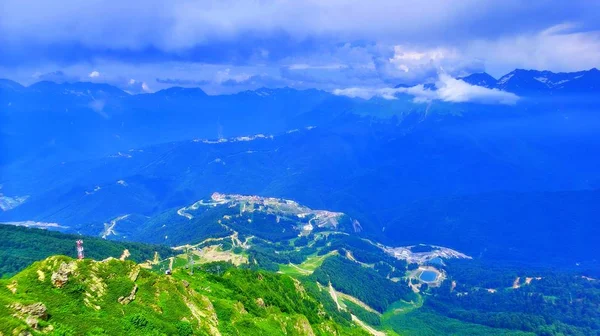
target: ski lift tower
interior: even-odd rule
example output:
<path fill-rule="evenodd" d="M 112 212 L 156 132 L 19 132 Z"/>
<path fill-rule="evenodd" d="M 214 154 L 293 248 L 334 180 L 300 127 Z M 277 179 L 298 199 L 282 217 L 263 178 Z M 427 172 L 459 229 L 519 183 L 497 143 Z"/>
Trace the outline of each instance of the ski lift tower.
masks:
<path fill-rule="evenodd" d="M 84 259 L 84 255 L 83 240 L 76 240 L 77 248 L 78 259 Z"/>

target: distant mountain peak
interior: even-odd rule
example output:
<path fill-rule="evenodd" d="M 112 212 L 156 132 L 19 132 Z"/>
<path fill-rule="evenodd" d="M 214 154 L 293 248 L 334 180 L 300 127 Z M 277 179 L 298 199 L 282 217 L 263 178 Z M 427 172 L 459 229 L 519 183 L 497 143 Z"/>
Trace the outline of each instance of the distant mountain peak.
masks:
<path fill-rule="evenodd" d="M 25 89 L 26 88 L 22 85 L 14 81 L 7 79 L 0 79 L 0 89 L 8 89 L 16 91 Z"/>
<path fill-rule="evenodd" d="M 542 71 L 536 70 L 516 69 L 509 73 L 503 76 L 496 82 L 496 86 L 500 89 L 515 93 L 522 95 L 541 94 L 553 94 L 556 92 L 584 94 L 597 93 L 600 88 L 600 71 L 595 68 L 588 70 L 573 72 L 554 72 L 546 70 Z"/>
<path fill-rule="evenodd" d="M 123 97 L 129 95 L 129 94 L 115 86 L 105 83 L 83 82 L 70 82 L 58 83 L 50 81 L 40 81 L 29 86 L 25 89 L 41 92 L 47 92 L 67 94 L 84 95 L 95 94 L 97 93 L 106 94 Z"/>
<path fill-rule="evenodd" d="M 496 84 L 497 80 L 492 76 L 485 72 L 480 72 L 482 73 L 474 73 L 470 75 L 463 77 L 457 78 L 464 81 L 472 85 L 483 86 L 483 87 L 492 88 L 496 86 Z"/>
<path fill-rule="evenodd" d="M 572 94 L 591 94 L 600 92 L 600 70 L 593 68 L 589 70 L 574 72 L 566 72 L 556 73 L 548 70 L 516 69 L 502 76 L 498 79 L 485 72 L 475 73 L 462 77 L 456 78 L 469 84 L 494 89 L 498 89 L 514 93 L 518 95 L 529 95 L 552 94 L 559 91 L 563 94 L 567 93 Z M 423 83 L 423 88 L 431 90 L 436 90 L 435 84 L 429 83 Z M 394 88 L 408 88 L 414 86 L 403 83 L 394 86 Z"/>
<path fill-rule="evenodd" d="M 175 96 L 182 97 L 203 96 L 207 96 L 206 92 L 205 92 L 200 88 L 195 87 L 191 88 L 180 87 L 176 86 L 161 90 L 155 93 L 156 95 L 163 96 Z"/>

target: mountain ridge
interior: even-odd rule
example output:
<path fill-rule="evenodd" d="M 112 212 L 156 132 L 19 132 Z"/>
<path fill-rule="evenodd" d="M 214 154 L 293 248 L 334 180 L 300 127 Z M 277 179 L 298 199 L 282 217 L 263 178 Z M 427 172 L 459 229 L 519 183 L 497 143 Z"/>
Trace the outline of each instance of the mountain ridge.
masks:
<path fill-rule="evenodd" d="M 166 334 L 175 335 L 217 335 L 235 333 L 249 334 L 264 333 L 271 335 L 323 335 L 333 333 L 344 335 L 366 335 L 359 328 L 346 321 L 344 326 L 334 322 L 323 306 L 299 283 L 288 276 L 231 268 L 219 267 L 219 271 L 199 271 L 193 277 L 182 270 L 174 271 L 172 276 L 160 275 L 129 261 L 109 259 L 103 261 L 75 260 L 62 256 L 54 256 L 36 263 L 3 283 L 0 293 L 0 331 L 8 333 L 35 333 L 60 332 L 67 335 L 109 334 L 152 335 Z"/>
<path fill-rule="evenodd" d="M 598 93 L 600 89 L 600 70 L 593 68 L 592 69 L 573 72 L 553 72 L 545 70 L 536 70 L 516 69 L 504 75 L 497 79 L 486 73 L 477 73 L 467 76 L 459 78 L 469 84 L 498 89 L 524 95 L 561 94 L 585 94 Z"/>
<path fill-rule="evenodd" d="M 485 72 L 478 72 L 456 78 L 465 81 L 470 84 L 492 88 L 519 90 L 518 86 L 505 85 L 515 76 L 518 77 L 540 78 L 537 81 L 543 84 L 548 83 L 545 87 L 552 88 L 572 80 L 584 77 L 588 79 L 594 76 L 593 80 L 599 80 L 600 72 L 597 68 L 568 72 L 555 72 L 547 70 L 523 69 L 517 68 L 510 72 L 501 76 L 497 79 Z M 103 88 L 114 93 L 129 95 L 152 95 L 156 94 L 163 95 L 176 92 L 185 93 L 189 95 L 209 96 L 199 86 L 193 87 L 173 86 L 153 92 L 145 93 L 131 94 L 115 86 L 108 83 L 84 81 L 62 82 L 57 82 L 45 80 L 33 83 L 29 85 L 23 85 L 7 78 L 0 78 L 0 89 L 5 89 L 9 88 L 22 90 L 35 89 L 33 90 L 53 88 L 94 88 L 98 89 Z M 291 91 L 300 91 L 329 93 L 326 91 L 314 88 L 302 89 L 295 89 L 287 86 L 274 88 L 262 87 L 251 90 L 240 91 L 236 93 L 209 95 L 212 96 L 233 96 L 241 94 L 254 94 L 258 96 L 263 96 L 279 92 L 283 93 Z M 397 84 L 394 88 L 407 88 L 415 85 Z M 561 78 L 554 81 L 545 81 L 543 76 L 555 78 Z M 428 88 L 434 88 L 433 83 L 422 83 Z M 564 84 L 558 88 L 565 88 Z"/>

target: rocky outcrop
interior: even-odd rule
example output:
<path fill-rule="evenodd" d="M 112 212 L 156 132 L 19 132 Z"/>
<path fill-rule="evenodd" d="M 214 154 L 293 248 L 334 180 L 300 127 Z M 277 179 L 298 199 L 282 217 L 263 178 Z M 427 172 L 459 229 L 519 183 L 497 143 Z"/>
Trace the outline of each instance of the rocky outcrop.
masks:
<path fill-rule="evenodd" d="M 11 293 L 15 294 L 17 291 L 17 282 L 15 281 L 13 281 L 7 285 L 7 287 L 11 292 Z"/>
<path fill-rule="evenodd" d="M 182 297 L 186 305 L 189 309 L 193 317 L 196 321 L 200 325 L 208 329 L 210 335 L 220 336 L 221 334 L 218 328 L 219 320 L 213 305 L 209 298 L 204 296 L 196 296 L 196 293 L 192 290 L 188 290 L 187 293 L 189 295 Z M 201 306 L 199 306 L 190 298 L 197 297 Z"/>
<path fill-rule="evenodd" d="M 98 275 L 102 267 L 106 267 L 106 264 L 103 263 L 93 262 L 91 266 L 90 271 L 84 281 L 87 288 L 84 294 L 84 304 L 96 310 L 100 310 L 100 298 L 105 295 L 107 289 L 107 285 L 104 281 L 102 277 Z"/>
<path fill-rule="evenodd" d="M 129 275 L 129 279 L 134 282 L 136 281 L 139 275 L 140 271 L 140 266 L 138 265 L 133 268 Z"/>
<path fill-rule="evenodd" d="M 56 287 L 60 288 L 64 286 L 68 281 L 71 274 L 77 269 L 77 265 L 75 261 L 73 261 L 68 263 L 62 262 L 59 267 L 57 271 L 53 272 L 51 278 L 52 284 Z"/>
<path fill-rule="evenodd" d="M 303 317 L 299 317 L 294 325 L 294 330 L 300 335 L 314 336 L 315 334 L 309 322 L 306 318 L 307 317 L 301 316 Z"/>
<path fill-rule="evenodd" d="M 39 329 L 39 320 L 48 320 L 48 315 L 46 306 L 43 303 L 39 302 L 29 305 L 23 305 L 19 303 L 15 303 L 9 306 L 9 308 L 13 309 L 15 312 L 14 316 L 19 318 L 25 321 L 28 326 L 34 329 Z"/>
<path fill-rule="evenodd" d="M 133 288 L 129 295 L 124 297 L 123 296 L 118 298 L 118 302 L 123 305 L 126 305 L 133 301 L 136 297 L 136 293 L 138 289 L 137 283 Z"/>
<path fill-rule="evenodd" d="M 293 280 L 294 284 L 296 290 L 303 299 L 307 297 L 307 295 L 305 290 L 300 281 L 294 278 L 290 278 Z"/>
<path fill-rule="evenodd" d="M 125 259 L 131 256 L 131 255 L 128 249 L 125 249 L 119 259 L 121 261 L 127 260 Z"/>

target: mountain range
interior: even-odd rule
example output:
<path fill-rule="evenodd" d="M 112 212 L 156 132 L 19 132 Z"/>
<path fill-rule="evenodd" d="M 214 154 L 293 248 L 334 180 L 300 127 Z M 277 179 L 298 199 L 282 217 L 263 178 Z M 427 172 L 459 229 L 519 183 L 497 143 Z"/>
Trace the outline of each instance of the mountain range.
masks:
<path fill-rule="evenodd" d="M 410 96 L 398 94 L 396 100 L 387 101 L 377 98 L 366 100 L 344 97 L 317 90 L 271 89 L 266 88 L 229 95 L 208 96 L 201 89 L 175 87 L 148 94 L 131 95 L 111 85 L 85 82 L 67 83 L 39 82 L 26 87 L 4 78 L 0 83 L 0 147 L 3 152 L 0 164 L 22 163 L 35 157 L 36 163 L 54 164 L 69 160 L 87 158 L 149 145 L 195 138 L 223 138 L 262 133 L 275 134 L 298 128 L 335 123 L 336 118 L 347 113 L 377 118 L 388 118 L 394 115 L 403 119 L 409 115 L 422 114 L 426 111 L 441 112 L 435 114 L 463 114 L 469 110 L 477 111 L 481 108 L 467 103 L 459 104 L 436 102 L 425 104 L 414 104 Z M 524 97 L 535 95 L 535 100 L 525 99 L 512 109 L 531 112 L 546 108 L 569 109 L 598 105 L 598 92 L 600 80 L 600 70 L 591 70 L 572 73 L 553 73 L 546 71 L 516 70 L 496 80 L 483 72 L 460 78 L 470 84 L 513 92 Z M 487 113 L 504 113 L 508 108 L 500 106 L 486 106 Z"/>
<path fill-rule="evenodd" d="M 198 88 L 174 88 L 135 96 L 107 84 L 42 82 L 27 86 L 0 79 L 0 224 L 0 252 L 0 334 L 159 334 L 412 335 L 467 334 L 472 335 L 595 335 L 600 328 L 599 284 L 600 188 L 600 130 L 598 69 L 574 73 L 516 70 L 497 80 L 484 73 L 461 78 L 471 85 L 512 92 L 521 98 L 513 105 L 416 101 L 409 94 L 361 99 L 316 90 L 264 89 L 211 97 Z M 75 260 L 75 241 L 83 239 L 87 259 Z M 424 84 L 425 91 L 437 90 L 435 84 Z"/>
<path fill-rule="evenodd" d="M 567 94 L 586 95 L 592 95 L 600 93 L 600 70 L 594 68 L 589 70 L 576 72 L 564 73 L 556 73 L 548 71 L 544 71 L 517 69 L 497 79 L 486 73 L 475 73 L 460 79 L 470 84 L 490 88 L 494 88 L 524 96 L 537 95 L 563 95 Z"/>
<path fill-rule="evenodd" d="M 547 260 L 570 264 L 599 258 L 591 248 L 592 241 L 581 243 L 582 249 L 569 249 L 558 255 L 552 247 L 567 236 L 574 240 L 592 238 L 596 225 L 592 204 L 600 184 L 600 160 L 589 154 L 600 151 L 598 99 L 582 100 L 578 94 L 569 99 L 555 93 L 595 82 L 598 69 L 569 74 L 516 70 L 496 81 L 490 75 L 476 74 L 462 79 L 475 85 L 536 93 L 513 106 L 436 102 L 421 105 L 402 95 L 395 100 L 376 98 L 365 100 L 333 95 L 319 90 L 265 89 L 211 97 L 199 89 L 171 88 L 151 94 L 130 95 L 106 84 L 41 82 L 27 87 L 4 80 L 0 92 L 2 161 L 0 179 L 0 220 L 7 222 L 43 222 L 71 228 L 100 226 L 126 214 L 152 217 L 193 203 L 215 192 L 280 197 L 297 201 L 310 207 L 343 212 L 363 223 L 363 234 L 394 244 L 427 242 L 459 248 L 475 255 L 509 256 L 513 260 L 530 260 L 539 252 Z M 563 228 L 563 218 L 582 218 L 560 235 L 549 237 L 537 246 L 524 238 L 544 227 Z M 514 237 L 497 229 L 504 224 L 490 224 L 504 217 L 506 230 L 518 230 Z M 531 218 L 515 216 L 515 205 L 522 204 Z M 446 222 L 454 223 L 445 235 L 429 235 L 447 226 Z M 494 200 L 478 208 L 472 205 L 478 198 Z M 583 195 L 591 201 L 577 205 L 577 195 Z M 427 204 L 436 204 L 434 211 L 422 211 Z M 551 206 L 570 199 L 563 209 Z M 516 253 L 495 253 L 508 248 Z M 540 198 L 547 199 L 547 203 L 532 201 Z M 533 219 L 546 214 L 544 221 Z M 539 92 L 542 83 L 548 90 Z"/>

